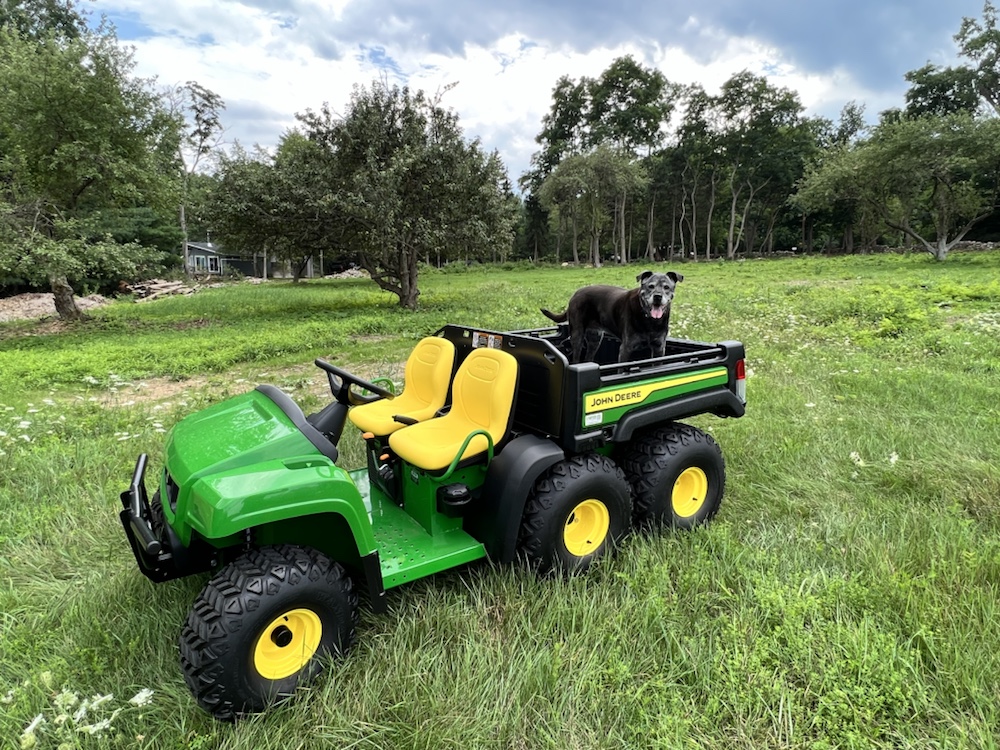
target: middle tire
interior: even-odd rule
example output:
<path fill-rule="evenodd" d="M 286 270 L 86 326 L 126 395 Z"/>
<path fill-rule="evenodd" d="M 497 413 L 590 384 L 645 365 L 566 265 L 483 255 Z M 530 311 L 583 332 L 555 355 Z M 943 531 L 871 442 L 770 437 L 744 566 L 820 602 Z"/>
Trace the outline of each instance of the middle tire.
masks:
<path fill-rule="evenodd" d="M 623 472 L 611 459 L 595 453 L 589 453 L 568 458 L 553 465 L 538 479 L 527 500 L 519 532 L 518 549 L 530 564 L 542 573 L 555 569 L 570 573 L 584 570 L 596 559 L 607 553 L 628 530 L 631 516 L 631 490 Z"/>

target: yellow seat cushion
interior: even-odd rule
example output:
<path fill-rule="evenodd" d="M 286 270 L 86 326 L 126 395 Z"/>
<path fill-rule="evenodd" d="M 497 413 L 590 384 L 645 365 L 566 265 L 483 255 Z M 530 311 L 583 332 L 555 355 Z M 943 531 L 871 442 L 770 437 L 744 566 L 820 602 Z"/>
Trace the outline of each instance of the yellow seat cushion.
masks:
<path fill-rule="evenodd" d="M 392 418 L 397 414 L 420 421 L 431 419 L 445 404 L 455 358 L 455 347 L 451 341 L 438 337 L 428 337 L 420 340 L 408 358 L 404 370 L 404 389 L 399 395 L 391 399 L 383 399 L 352 407 L 348 413 L 350 421 L 363 431 L 382 436 L 388 435 L 405 426 Z"/>
<path fill-rule="evenodd" d="M 478 430 L 487 431 L 495 445 L 503 440 L 509 427 L 518 374 L 517 360 L 511 355 L 501 350 L 484 348 L 471 351 L 456 373 L 452 388 L 452 405 L 450 411 L 440 418 L 412 425 L 389 436 L 389 445 L 397 455 L 415 466 L 430 471 L 437 471 L 448 467 L 469 435 Z M 460 458 L 464 461 L 488 450 L 488 441 L 482 434 L 472 439 Z"/>

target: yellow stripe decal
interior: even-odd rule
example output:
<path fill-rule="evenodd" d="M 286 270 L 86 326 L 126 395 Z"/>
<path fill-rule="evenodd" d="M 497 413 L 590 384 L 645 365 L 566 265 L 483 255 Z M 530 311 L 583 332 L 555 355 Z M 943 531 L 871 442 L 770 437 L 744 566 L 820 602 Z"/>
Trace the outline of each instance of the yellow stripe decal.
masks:
<path fill-rule="evenodd" d="M 598 391 L 586 395 L 584 407 L 587 414 L 608 409 L 635 405 L 645 401 L 648 397 L 656 392 L 715 378 L 728 374 L 726 368 L 722 367 L 698 372 L 690 375 L 664 380 L 642 383 L 619 389 Z"/>

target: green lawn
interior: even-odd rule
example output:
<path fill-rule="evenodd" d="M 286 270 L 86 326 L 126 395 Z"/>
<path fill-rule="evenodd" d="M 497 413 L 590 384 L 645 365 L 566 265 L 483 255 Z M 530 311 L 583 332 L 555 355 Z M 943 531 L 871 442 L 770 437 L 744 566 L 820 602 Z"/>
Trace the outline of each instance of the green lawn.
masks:
<path fill-rule="evenodd" d="M 77 748 L 625 748 L 995 748 L 1000 715 L 1000 253 L 956 253 L 941 265 L 920 254 L 684 265 L 673 310 L 672 334 L 707 341 L 741 339 L 748 350 L 748 412 L 740 420 L 693 419 L 717 438 L 727 459 L 728 485 L 722 510 L 710 527 L 694 532 L 632 537 L 618 553 L 578 579 L 540 579 L 518 567 L 473 566 L 390 591 L 388 615 L 363 611 L 354 650 L 287 705 L 235 726 L 218 724 L 197 708 L 181 677 L 176 643 L 181 624 L 204 579 L 152 585 L 136 569 L 117 518 L 118 499 L 140 451 L 158 463 L 166 430 L 183 415 L 261 382 L 276 382 L 312 411 L 323 403 L 324 375 L 310 363 L 318 355 L 368 376 L 401 376 L 401 362 L 417 339 L 451 321 L 501 330 L 546 325 L 537 308 L 562 309 L 575 287 L 597 282 L 630 286 L 643 267 L 584 269 L 477 268 L 421 274 L 421 310 L 405 312 L 367 280 L 239 285 L 143 304 L 120 302 L 97 311 L 89 323 L 58 333 L 36 323 L 0 324 L 0 747 Z M 343 452 L 350 468 L 363 460 L 356 446 Z"/>

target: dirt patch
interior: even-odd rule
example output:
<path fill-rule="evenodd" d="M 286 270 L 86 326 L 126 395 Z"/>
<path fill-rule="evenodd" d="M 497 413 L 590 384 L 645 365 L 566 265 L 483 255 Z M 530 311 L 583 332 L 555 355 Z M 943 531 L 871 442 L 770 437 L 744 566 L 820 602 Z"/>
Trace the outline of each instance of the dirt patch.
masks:
<path fill-rule="evenodd" d="M 51 317 L 57 315 L 52 293 L 26 293 L 10 297 L 0 299 L 0 322 L 4 322 Z M 112 301 L 99 294 L 74 298 L 79 309 L 86 310 L 108 304 Z"/>

